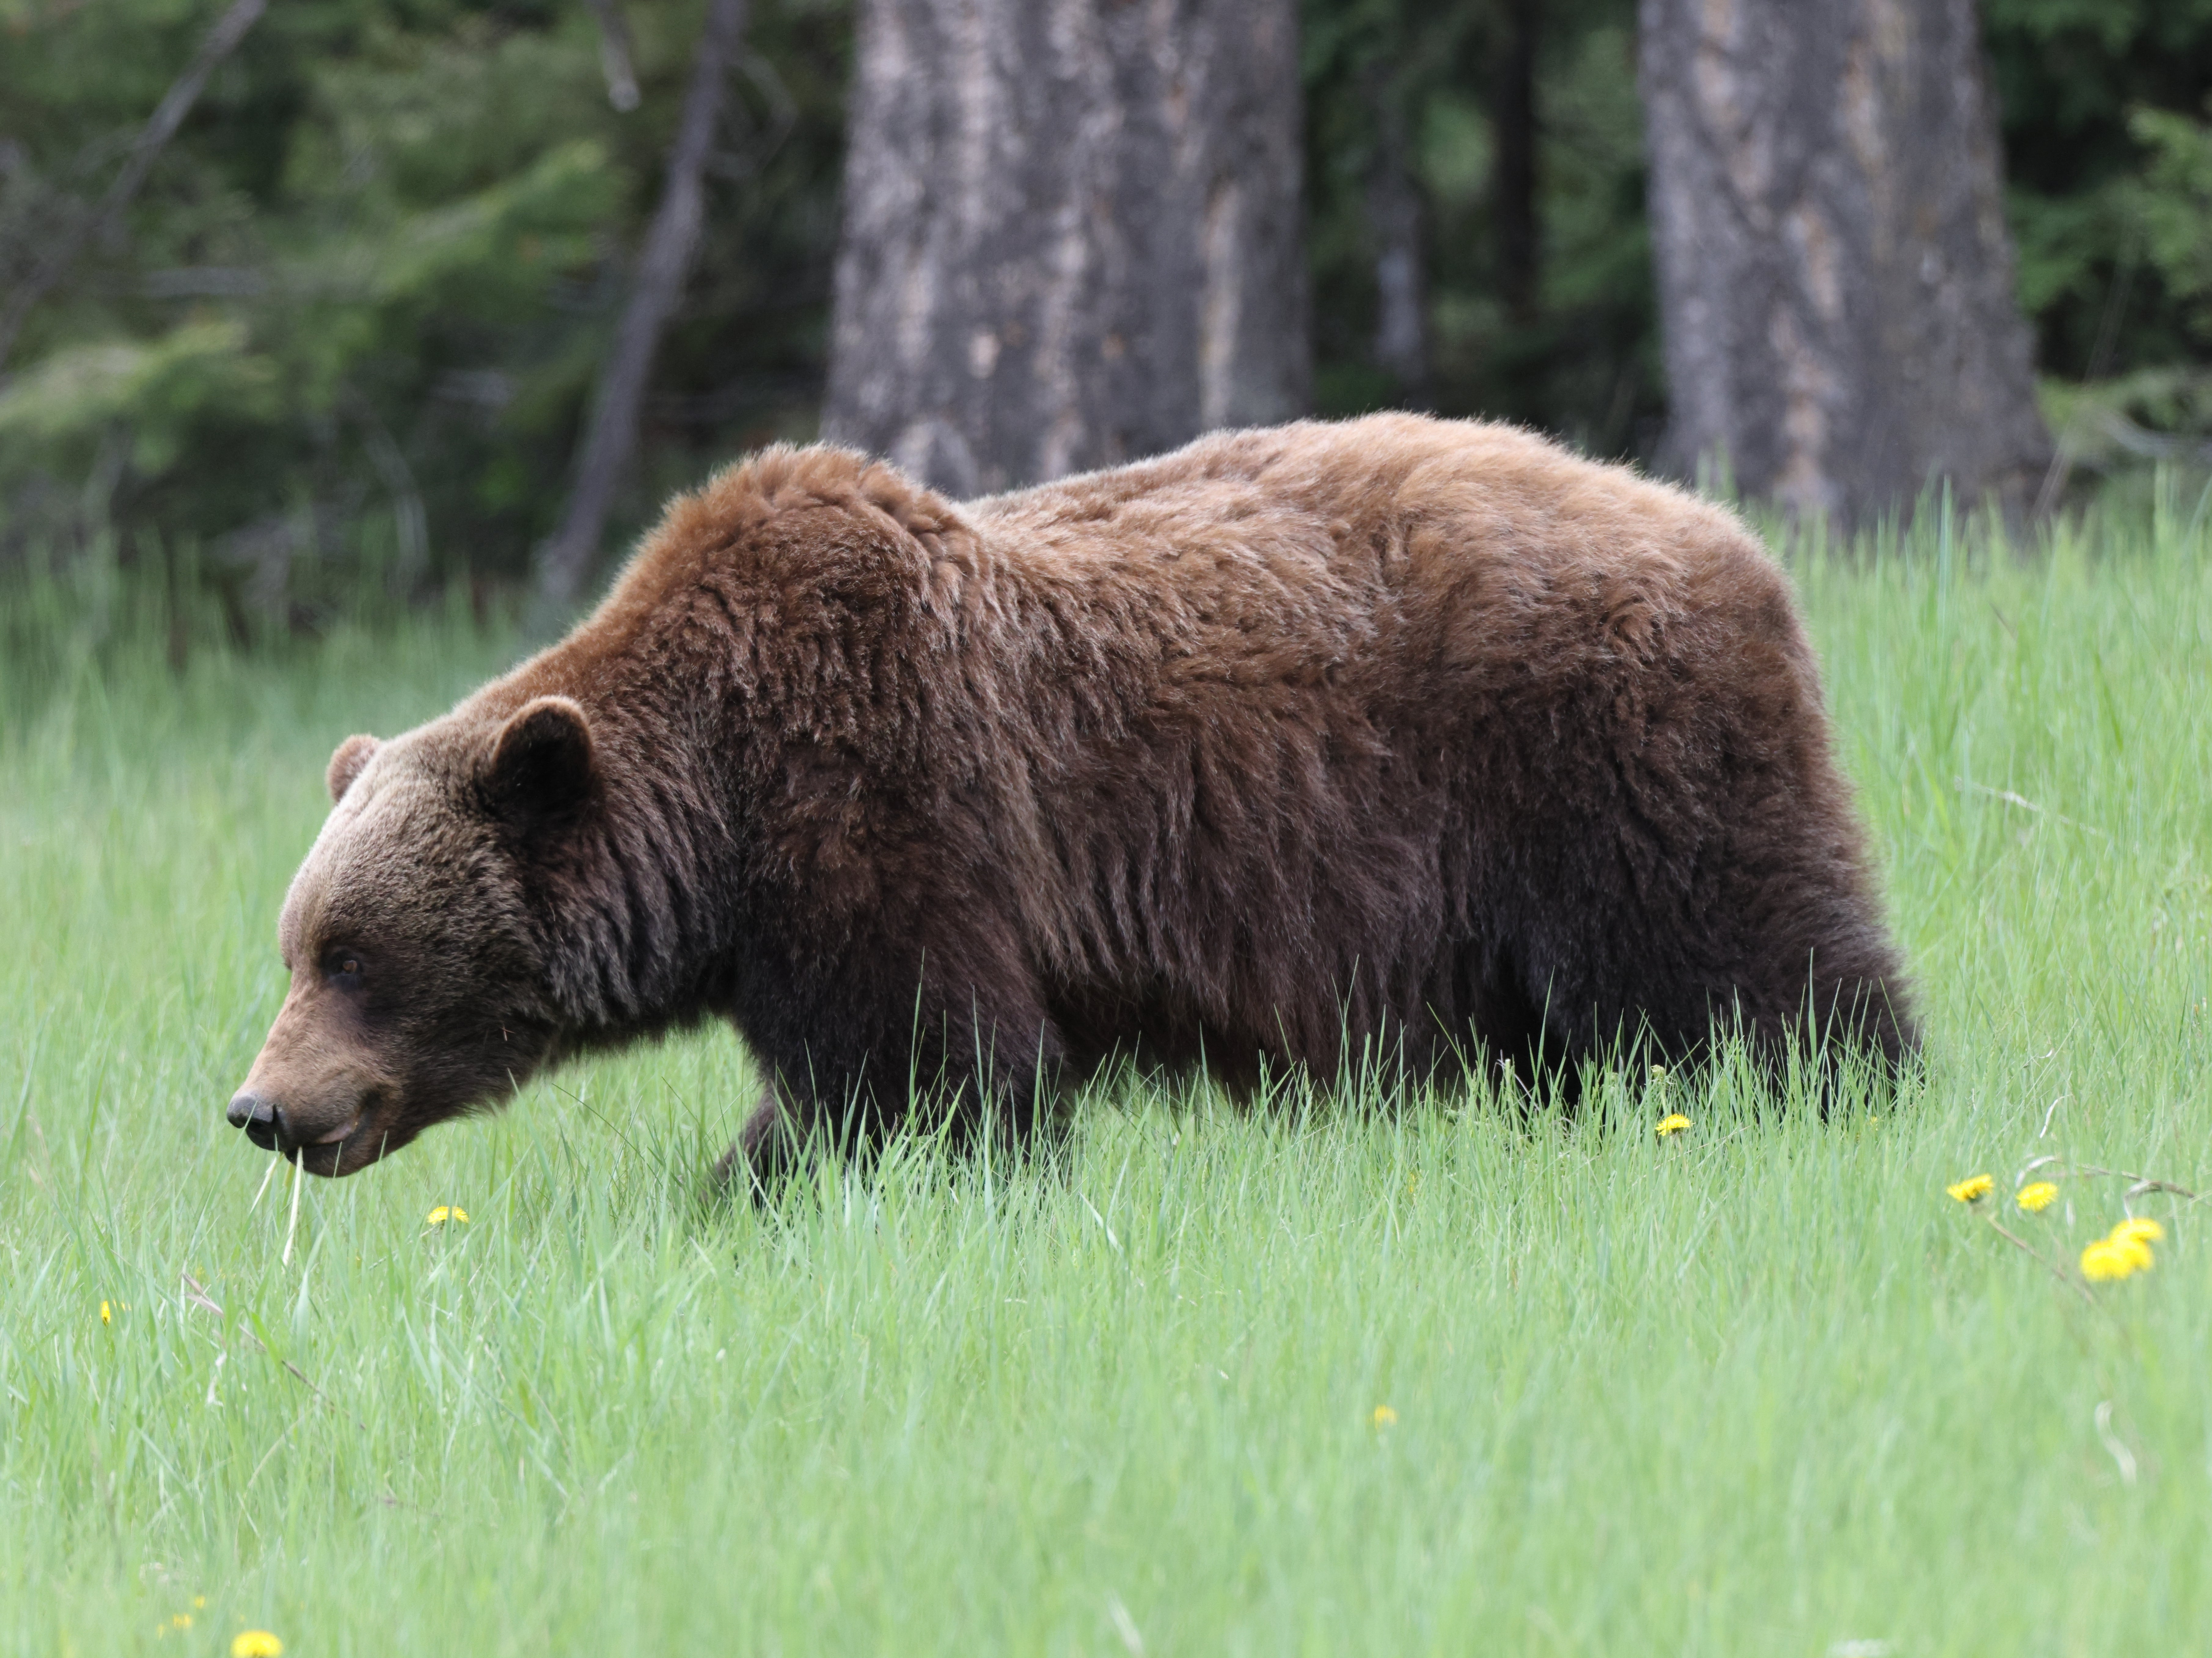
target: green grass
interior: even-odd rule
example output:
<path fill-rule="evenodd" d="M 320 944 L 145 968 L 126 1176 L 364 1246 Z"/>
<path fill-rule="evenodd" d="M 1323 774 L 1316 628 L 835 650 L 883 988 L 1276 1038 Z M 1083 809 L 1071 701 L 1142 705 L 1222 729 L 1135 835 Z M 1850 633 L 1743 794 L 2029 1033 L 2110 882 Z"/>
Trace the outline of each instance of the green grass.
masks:
<path fill-rule="evenodd" d="M 501 665 L 501 649 L 453 618 L 250 657 L 94 644 L 67 604 L 15 612 L 0 728 L 0 1651 L 222 1653 L 240 1628 L 274 1630 L 293 1655 L 398 1652 L 1725 1653 L 2092 1654 L 2170 1647 L 2212 1619 L 2212 1274 L 2196 1211 L 2168 1195 L 2136 1199 L 2170 1229 L 2154 1272 L 2083 1296 L 1943 1195 L 1946 1181 L 2053 1155 L 2212 1188 L 2206 1001 L 2212 951 L 2212 548 L 2185 512 L 2072 536 L 2038 561 L 1966 556 L 1931 530 L 1901 557 L 1808 562 L 1798 574 L 1931 1030 L 1929 1085 L 1878 1116 L 1755 1113 L 1723 1078 L 1675 1139 L 1650 1134 L 1660 1102 L 1622 1094 L 1571 1125 L 1474 1098 L 1261 1117 L 1124 1096 L 1088 1110 L 1062 1172 L 898 1154 L 866 1176 L 826 1169 L 775 1212 L 698 1212 L 690 1195 L 754 1091 L 738 1043 L 715 1034 L 558 1074 L 498 1118 L 451 1126 L 364 1177 L 293 1191 L 221 1118 L 282 994 L 272 925 L 285 882 L 322 816 L 322 762 L 347 732 L 403 728 Z M 2082 1176 L 2046 1214 L 2005 1223 L 2062 1265 L 2121 1214 L 2123 1181 Z"/>

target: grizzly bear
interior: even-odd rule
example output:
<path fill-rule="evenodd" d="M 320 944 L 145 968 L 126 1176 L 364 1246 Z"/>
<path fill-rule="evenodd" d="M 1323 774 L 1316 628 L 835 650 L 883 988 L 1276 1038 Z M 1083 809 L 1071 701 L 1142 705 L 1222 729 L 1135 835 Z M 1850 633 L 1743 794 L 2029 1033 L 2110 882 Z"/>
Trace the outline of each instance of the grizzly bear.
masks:
<path fill-rule="evenodd" d="M 290 990 L 228 1119 L 315 1173 L 349 1174 L 564 1057 L 722 1016 L 741 1033 L 769 1084 L 733 1155 L 763 1169 L 816 1131 L 867 1144 L 928 1102 L 954 1137 L 1052 1124 L 1068 1090 L 1111 1065 L 1208 1072 L 1248 1093 L 1267 1075 L 1428 1077 L 1485 1063 L 1566 1080 L 1605 1053 L 1692 1060 L 1732 1031 L 1764 1059 L 1857 1051 L 1893 1071 L 1917 1042 L 1845 784 L 1834 762 L 1814 659 L 1778 565 L 1726 510 L 1506 426 L 1394 416 L 1211 434 L 1167 457 L 956 506 L 878 462 L 835 447 L 770 448 L 675 501 L 600 607 L 563 641 L 403 737 L 347 738 L 328 767 L 333 811 L 289 892 L 278 932 Z"/>

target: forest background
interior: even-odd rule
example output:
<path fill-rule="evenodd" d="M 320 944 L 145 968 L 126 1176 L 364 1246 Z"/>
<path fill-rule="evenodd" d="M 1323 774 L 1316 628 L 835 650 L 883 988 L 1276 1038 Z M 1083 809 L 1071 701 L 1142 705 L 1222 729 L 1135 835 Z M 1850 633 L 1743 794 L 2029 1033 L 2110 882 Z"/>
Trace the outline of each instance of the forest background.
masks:
<path fill-rule="evenodd" d="M 217 604 L 234 635 L 314 628 L 371 595 L 417 601 L 463 582 L 483 604 L 518 588 L 561 516 L 581 433 L 674 139 L 704 9 L 699 0 L 623 0 L 627 66 L 609 58 L 602 6 L 520 0 L 281 0 L 217 67 L 137 193 L 23 319 L 0 383 L 0 569 L 100 560 L 166 569 Z M 1316 413 L 1407 405 L 1524 420 L 1601 456 L 1651 459 L 1667 414 L 1646 214 L 1634 0 L 1303 0 L 1300 47 Z M 1980 20 L 2001 112 L 2008 209 L 2047 419 L 2076 478 L 2212 458 L 2212 0 L 1983 0 Z M 761 0 L 751 7 L 707 165 L 704 234 L 654 362 L 606 545 L 621 545 L 666 494 L 750 447 L 817 430 L 825 373 L 854 27 L 847 0 Z M 27 290 L 46 249 L 87 220 L 214 15 L 202 0 L 0 0 L 0 299 Z M 1404 181 L 1394 222 L 1418 253 L 1420 327 L 1412 341 L 1379 313 L 1389 254 L 1377 179 Z"/>

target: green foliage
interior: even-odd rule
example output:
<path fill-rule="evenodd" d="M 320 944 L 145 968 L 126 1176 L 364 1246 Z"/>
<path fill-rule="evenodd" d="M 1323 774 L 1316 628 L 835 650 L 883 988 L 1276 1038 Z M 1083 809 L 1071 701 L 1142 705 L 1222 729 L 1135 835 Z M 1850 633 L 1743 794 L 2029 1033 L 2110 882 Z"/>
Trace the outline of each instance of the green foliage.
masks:
<path fill-rule="evenodd" d="M 642 104 L 617 113 L 602 80 L 599 33 L 587 8 L 441 0 L 290 0 L 271 7 L 164 154 L 119 235 L 87 250 L 65 285 L 32 313 L 0 402 L 0 556 L 112 532 L 126 562 L 159 546 L 194 546 L 215 578 L 261 598 L 327 599 L 367 564 L 410 589 L 461 573 L 516 576 L 560 511 L 570 450 L 671 140 L 699 21 L 696 0 L 626 0 Z M 640 521 L 672 485 L 745 445 L 808 428 L 823 333 L 848 23 L 836 3 L 759 7 L 711 170 L 705 266 L 668 341 L 625 519 Z M 196 48 L 211 12 L 176 0 L 125 0 L 90 7 L 14 0 L 0 19 L 0 285 L 22 280 L 41 242 L 82 216 L 137 128 Z"/>
<path fill-rule="evenodd" d="M 701 15 L 700 0 L 622 0 L 644 100 L 627 114 L 610 102 L 592 9 L 570 0 L 279 0 L 217 73 L 128 212 L 31 314 L 0 385 L 0 567 L 105 546 L 118 562 L 199 572 L 247 632 L 264 616 L 320 624 L 366 590 L 424 596 L 451 579 L 513 580 L 558 517 L 575 440 L 672 137 Z M 1404 401 L 1529 421 L 1602 454 L 1648 454 L 1665 415 L 1647 236 L 1632 0 L 1526 5 L 1535 19 L 1535 288 L 1524 306 L 1506 301 L 1498 187 L 1501 46 L 1510 0 L 1301 0 L 1318 404 L 1331 415 Z M 2212 336 L 2212 0 L 1982 0 L 2003 125 L 2021 293 L 2074 461 L 2106 470 L 2201 449 Z M 821 393 L 850 41 L 849 0 L 759 0 L 711 172 L 706 240 L 652 380 L 640 458 L 617 512 L 617 533 L 642 524 L 667 490 L 768 438 L 809 434 Z M 12 291 L 107 186 L 137 131 L 217 15 L 215 0 L 0 0 L 0 293 Z M 1419 384 L 1399 384 L 1376 355 L 1377 240 L 1370 199 L 1385 163 L 1401 171 L 1418 201 L 1428 365 Z"/>
<path fill-rule="evenodd" d="M 2130 128 L 2148 153 L 2148 161 L 2139 183 L 2136 203 L 2146 261 L 2158 274 L 2196 341 L 2212 344 L 2212 127 L 2171 112 L 2145 108 L 2136 112 Z"/>
<path fill-rule="evenodd" d="M 2191 211 L 2187 167 L 2175 167 L 2176 147 L 2188 148 L 2186 118 L 2201 117 L 2212 90 L 2212 0 L 1981 0 L 1983 20 L 2002 114 L 2010 216 L 2019 252 L 2021 301 L 2038 328 L 2039 365 L 2045 373 L 2072 380 L 2204 359 L 2212 352 L 2212 331 L 2175 276 L 2207 258 L 2201 209 L 2194 251 L 2184 247 L 2179 216 Z"/>
<path fill-rule="evenodd" d="M 1654 294 L 1644 223 L 1641 114 L 1635 95 L 1635 8 L 1632 0 L 1585 0 L 1536 7 L 1537 286 L 1531 313 L 1516 316 L 1501 296 L 1495 185 L 1499 0 L 1417 5 L 1411 0 L 1304 0 L 1310 258 L 1314 278 L 1318 396 L 1325 414 L 1353 413 L 1416 398 L 1443 413 L 1499 415 L 1556 431 L 1598 454 L 1633 454 L 1650 448 L 1663 411 Z M 1367 204 L 1382 155 L 1376 137 L 1383 118 L 1399 121 L 1407 136 L 1404 163 L 1420 198 L 1430 351 L 1429 383 L 1401 386 L 1374 365 L 1376 241 Z"/>
<path fill-rule="evenodd" d="M 180 677 L 147 647 L 127 574 L 0 605 L 0 626 L 50 641 L 35 662 L 0 649 L 0 1649 L 30 1653 L 221 1653 L 241 1627 L 273 1630 L 292 1654 L 702 1652 L 2047 1654 L 2158 1651 L 2212 1622 L 2212 1512 L 2203 1500 L 2212 1275 L 2202 1205 L 2138 1196 L 2167 1229 L 2153 1272 L 2081 1297 L 1943 1191 L 1990 1172 L 2000 1206 L 2036 1157 L 2148 1172 L 2206 1191 L 2212 1054 L 2212 538 L 2185 496 L 2019 561 L 1922 515 L 1909 546 L 1796 564 L 1834 714 L 1930 1018 L 1927 1085 L 1880 1116 L 1755 1110 L 1737 1078 L 1666 1094 L 1693 1127 L 1657 1140 L 1658 1100 L 1615 1078 L 1577 1121 L 1458 1088 L 1403 1112 L 1356 1098 L 1260 1116 L 1129 1090 L 1094 1104 L 1062 1169 L 951 1163 L 915 1146 L 862 1176 L 827 1170 L 772 1211 L 700 1212 L 691 1193 L 753 1095 L 750 1061 L 727 1034 L 702 1034 L 563 1071 L 495 1118 L 451 1125 L 363 1177 L 292 1191 L 221 1117 L 284 991 L 272 932 L 285 882 L 325 811 L 321 767 L 339 737 L 424 719 L 503 661 L 512 641 L 451 615 L 247 655 L 202 637 Z M 2118 1218 L 2124 1181 L 2069 1176 L 2049 1210 L 1996 1218 L 2062 1267 Z"/>

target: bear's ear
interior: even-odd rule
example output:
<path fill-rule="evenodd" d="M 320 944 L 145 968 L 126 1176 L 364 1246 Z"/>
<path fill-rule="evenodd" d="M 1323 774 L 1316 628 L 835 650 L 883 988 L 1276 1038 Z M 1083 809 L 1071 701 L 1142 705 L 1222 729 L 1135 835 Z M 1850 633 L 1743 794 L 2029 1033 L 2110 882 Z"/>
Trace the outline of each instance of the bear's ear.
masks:
<path fill-rule="evenodd" d="M 593 743 L 582 707 L 566 696 L 549 695 L 532 699 L 507 720 L 496 736 L 486 783 L 493 807 L 504 816 L 528 819 L 559 815 L 581 804 L 593 785 Z"/>
<path fill-rule="evenodd" d="M 358 733 L 346 738 L 334 751 L 326 770 L 326 786 L 334 804 L 341 800 L 380 747 L 376 737 Z"/>

